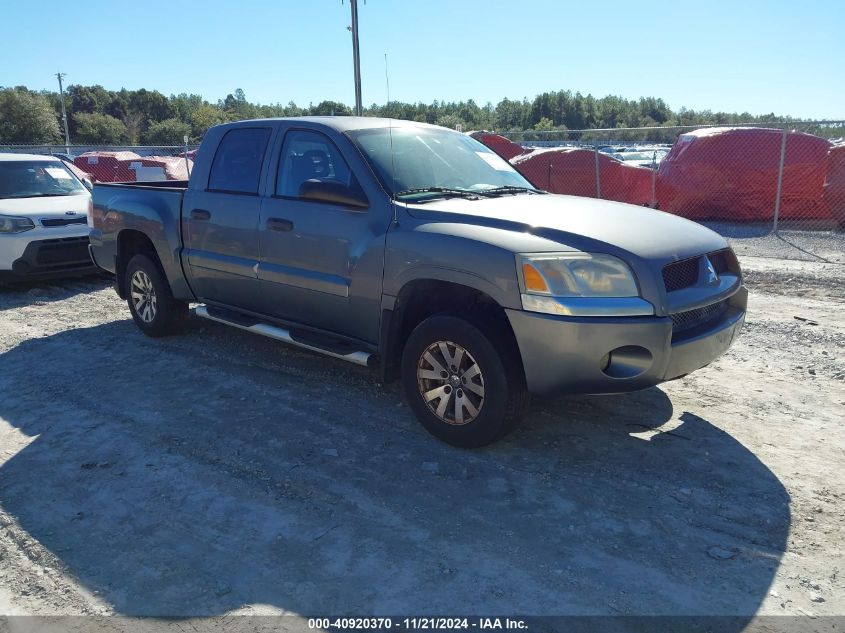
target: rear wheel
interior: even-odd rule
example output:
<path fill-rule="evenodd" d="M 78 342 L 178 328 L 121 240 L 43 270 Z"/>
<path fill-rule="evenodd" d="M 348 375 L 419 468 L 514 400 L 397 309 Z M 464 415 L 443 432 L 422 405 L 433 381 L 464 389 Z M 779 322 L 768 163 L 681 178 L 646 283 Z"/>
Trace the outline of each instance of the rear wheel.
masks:
<path fill-rule="evenodd" d="M 527 395 L 520 363 L 507 351 L 509 347 L 492 328 L 487 332 L 463 319 L 451 316 L 439 315 L 428 318 L 415 328 L 405 345 L 402 361 L 402 381 L 408 401 L 420 422 L 434 436 L 452 445 L 469 448 L 482 446 L 493 441 L 512 428 L 522 414 L 527 404 Z"/>
<path fill-rule="evenodd" d="M 173 333 L 177 330 L 180 322 L 187 316 L 188 308 L 186 303 L 173 298 L 170 288 L 157 263 L 149 255 L 139 254 L 132 257 L 126 268 L 125 286 L 129 308 L 136 325 L 148 336 L 157 337 Z"/>

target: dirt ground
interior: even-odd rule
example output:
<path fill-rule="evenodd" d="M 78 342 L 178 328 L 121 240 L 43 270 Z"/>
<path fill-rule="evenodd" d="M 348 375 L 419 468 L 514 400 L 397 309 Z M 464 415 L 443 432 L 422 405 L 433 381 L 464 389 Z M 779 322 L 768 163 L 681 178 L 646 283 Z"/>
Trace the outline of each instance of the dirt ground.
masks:
<path fill-rule="evenodd" d="M 733 348 L 714 364 L 682 380 L 634 394 L 535 401 L 522 427 L 498 444 L 471 452 L 439 444 L 415 422 L 396 384 L 382 387 L 368 371 L 195 318 L 181 336 L 151 341 L 140 333 L 106 279 L 51 283 L 0 290 L 0 614 L 220 615 L 225 614 L 600 614 L 845 615 L 845 422 L 845 265 L 743 257 L 751 296 L 746 328 Z"/>

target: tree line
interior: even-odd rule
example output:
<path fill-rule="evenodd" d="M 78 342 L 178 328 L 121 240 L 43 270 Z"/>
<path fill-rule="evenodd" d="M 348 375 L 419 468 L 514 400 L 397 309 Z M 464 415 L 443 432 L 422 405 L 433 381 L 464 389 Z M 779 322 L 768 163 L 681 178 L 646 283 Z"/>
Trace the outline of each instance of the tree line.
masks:
<path fill-rule="evenodd" d="M 517 140 L 563 139 L 570 140 L 590 140 L 598 134 L 568 134 L 566 130 L 587 130 L 609 128 L 654 128 L 613 133 L 614 140 L 641 140 L 670 142 L 675 138 L 672 131 L 656 128 L 669 126 L 732 125 L 743 123 L 788 123 L 794 119 L 772 113 L 756 116 L 746 113 L 730 113 L 681 109 L 675 112 L 660 98 L 627 99 L 616 96 L 596 97 L 566 90 L 541 93 L 532 99 L 514 100 L 505 98 L 495 105 L 489 102 L 482 106 L 471 100 L 457 102 L 435 101 L 431 104 L 392 102 L 383 105 L 373 104 L 364 110 L 365 116 L 381 116 L 430 123 L 465 130 L 489 130 L 508 134 Z M 64 93 L 70 137 L 72 144 L 134 145 L 178 145 L 186 135 L 192 143 L 198 142 L 209 128 L 220 123 L 251 118 L 314 115 L 352 115 L 351 107 L 329 100 L 301 107 L 294 103 L 266 105 L 250 103 L 240 88 L 214 104 L 195 94 L 165 95 L 155 90 L 108 90 L 101 86 L 70 85 Z M 64 132 L 61 123 L 61 102 L 59 92 L 30 90 L 23 86 L 0 88 L 0 143 L 46 144 L 63 142 Z M 817 126 L 812 132 L 826 136 L 842 136 L 842 127 Z"/>

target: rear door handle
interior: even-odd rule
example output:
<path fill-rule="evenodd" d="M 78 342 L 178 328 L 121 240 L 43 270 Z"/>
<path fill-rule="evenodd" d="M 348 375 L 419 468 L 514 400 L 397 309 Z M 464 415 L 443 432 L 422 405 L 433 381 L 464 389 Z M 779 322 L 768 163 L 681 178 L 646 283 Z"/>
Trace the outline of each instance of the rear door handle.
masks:
<path fill-rule="evenodd" d="M 274 231 L 287 232 L 291 231 L 294 227 L 293 223 L 292 221 L 280 218 L 269 218 L 267 221 L 267 228 Z"/>
<path fill-rule="evenodd" d="M 205 221 L 210 219 L 211 215 L 209 211 L 202 209 L 193 209 L 190 214 L 192 219 L 201 220 Z"/>

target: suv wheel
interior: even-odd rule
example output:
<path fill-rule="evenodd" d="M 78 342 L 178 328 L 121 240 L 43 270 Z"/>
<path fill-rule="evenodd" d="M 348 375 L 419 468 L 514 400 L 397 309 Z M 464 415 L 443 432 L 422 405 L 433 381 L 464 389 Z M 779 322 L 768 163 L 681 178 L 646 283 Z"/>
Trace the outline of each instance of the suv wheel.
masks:
<path fill-rule="evenodd" d="M 505 352 L 510 347 L 496 336 L 489 335 L 471 323 L 456 317 L 439 315 L 428 318 L 415 328 L 405 345 L 402 361 L 402 382 L 410 405 L 420 422 L 431 434 L 452 445 L 469 448 L 482 446 L 495 440 L 513 427 L 525 409 L 527 398 L 521 365 L 515 355 Z"/>
<path fill-rule="evenodd" d="M 174 299 L 169 286 L 156 263 L 147 255 L 139 254 L 132 257 L 126 268 L 125 286 L 129 308 L 136 325 L 147 335 L 153 337 L 163 336 L 175 332 L 178 324 L 187 314 L 188 307 L 186 303 Z"/>

